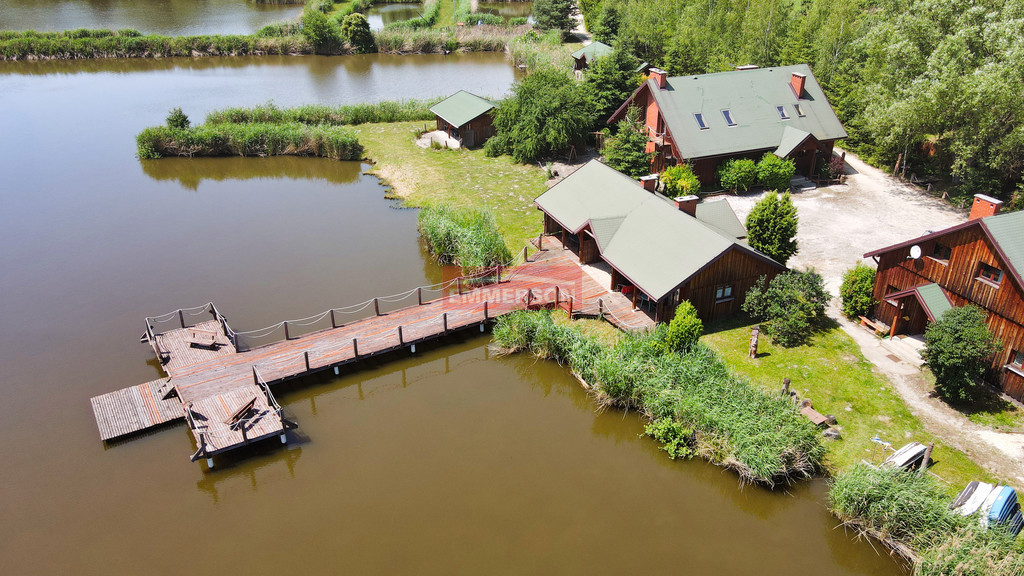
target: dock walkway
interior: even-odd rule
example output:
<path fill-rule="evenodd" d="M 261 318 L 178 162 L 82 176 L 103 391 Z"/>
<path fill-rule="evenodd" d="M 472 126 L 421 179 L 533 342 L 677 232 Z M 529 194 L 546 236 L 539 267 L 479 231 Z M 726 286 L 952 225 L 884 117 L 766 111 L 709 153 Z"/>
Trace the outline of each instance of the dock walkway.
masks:
<path fill-rule="evenodd" d="M 536 260 L 505 271 L 497 270 L 501 281 L 465 291 L 461 279 L 447 283 L 458 291 L 437 299 L 375 315 L 342 325 L 335 324 L 334 310 L 329 311 L 332 327 L 292 337 L 285 322 L 283 340 L 240 351 L 240 332 L 235 332 L 212 303 L 189 315 L 209 314 L 213 319 L 189 325 L 182 310 L 175 313 L 181 327 L 157 333 L 154 327 L 159 319 L 148 319 L 144 339 L 153 347 L 168 378 L 131 387 L 91 399 L 102 440 L 108 440 L 184 417 L 197 443 L 193 461 L 277 435 L 284 441 L 284 431 L 295 424 L 286 420 L 269 387 L 284 381 L 400 350 L 453 332 L 480 326 L 481 332 L 490 320 L 521 308 L 560 307 L 578 315 L 601 315 L 624 330 L 647 329 L 655 324 L 648 315 L 632 309 L 626 298 L 616 297 L 583 272 L 568 254 L 542 252 Z M 240 416 L 237 411 L 250 405 Z"/>

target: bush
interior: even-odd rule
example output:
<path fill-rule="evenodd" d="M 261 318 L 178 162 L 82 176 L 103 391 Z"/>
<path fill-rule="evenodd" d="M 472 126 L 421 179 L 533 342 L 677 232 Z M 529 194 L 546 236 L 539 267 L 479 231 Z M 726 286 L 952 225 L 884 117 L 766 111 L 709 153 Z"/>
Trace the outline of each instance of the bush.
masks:
<path fill-rule="evenodd" d="M 599 129 L 607 126 L 607 121 L 638 86 L 637 80 L 639 76 L 636 70 L 639 63 L 632 55 L 625 51 L 616 50 L 609 54 L 605 55 L 589 65 L 585 72 L 585 81 L 594 96 L 598 114 L 596 127 Z M 638 113 L 634 121 L 641 121 L 642 116 Z"/>
<path fill-rule="evenodd" d="M 756 165 L 757 177 L 758 183 L 768 190 L 788 190 L 790 186 L 790 182 L 795 173 L 795 165 L 791 160 L 780 158 L 772 153 L 766 153 Z"/>
<path fill-rule="evenodd" d="M 681 164 L 667 168 L 661 173 L 660 178 L 664 185 L 665 193 L 670 197 L 674 197 L 693 194 L 697 193 L 700 189 L 701 184 L 698 178 L 693 172 L 689 165 L 685 164 Z"/>
<path fill-rule="evenodd" d="M 671 350 L 685 352 L 695 345 L 703 332 L 703 325 L 694 306 L 688 301 L 683 301 L 678 306 L 673 317 L 666 330 L 664 338 L 666 347 Z"/>
<path fill-rule="evenodd" d="M 337 27 L 323 12 L 315 9 L 306 9 L 303 14 L 301 24 L 302 35 L 310 42 L 316 53 L 324 54 L 336 51 L 340 40 Z"/>
<path fill-rule="evenodd" d="M 431 251 L 439 263 L 459 265 L 465 269 L 483 268 L 511 262 L 511 255 L 499 232 L 492 215 L 488 212 L 476 209 L 462 208 L 457 209 L 449 205 L 443 204 L 435 207 L 428 207 L 421 210 L 418 217 L 419 228 Z"/>
<path fill-rule="evenodd" d="M 730 159 L 724 163 L 718 168 L 717 175 L 722 187 L 727 190 L 734 192 L 741 190 L 746 191 L 753 185 L 757 177 L 757 165 L 753 160 L 747 159 Z"/>
<path fill-rule="evenodd" d="M 619 122 L 617 136 L 607 144 L 604 151 L 606 164 L 616 170 L 635 178 L 649 174 L 651 170 L 651 160 L 654 154 L 644 152 L 648 141 L 646 127 L 638 121 L 640 109 L 632 105 L 627 112 L 626 118 Z"/>
<path fill-rule="evenodd" d="M 175 129 L 187 129 L 190 125 L 190 120 L 180 107 L 176 107 L 171 110 L 166 119 L 166 124 L 168 128 Z"/>
<path fill-rule="evenodd" d="M 575 27 L 575 21 L 573 17 L 577 12 L 576 3 L 572 0 L 535 0 L 533 11 L 536 28 L 543 30 L 559 30 L 564 36 Z"/>
<path fill-rule="evenodd" d="M 778 344 L 788 347 L 802 344 L 825 319 L 825 308 L 831 298 L 830 294 L 825 290 L 821 276 L 812 270 L 807 272 L 789 271 L 778 275 L 769 282 L 763 275 L 754 286 L 748 290 L 742 309 L 763 323 L 763 330 Z"/>
<path fill-rule="evenodd" d="M 873 296 L 876 273 L 876 269 L 859 262 L 852 268 L 847 270 L 843 275 L 840 291 L 843 313 L 847 318 L 854 319 L 860 316 L 866 316 L 876 303 Z"/>
<path fill-rule="evenodd" d="M 985 311 L 973 304 L 948 310 L 938 319 L 927 327 L 925 334 L 926 345 L 922 355 L 936 378 L 936 389 L 947 399 L 962 401 L 974 398 L 986 368 L 986 359 L 1001 349 L 1001 345 L 988 327 Z"/>
<path fill-rule="evenodd" d="M 371 53 L 376 51 L 376 45 L 367 20 L 363 14 L 359 13 L 354 13 L 345 17 L 340 26 L 340 33 L 341 39 L 347 43 L 355 53 Z"/>
<path fill-rule="evenodd" d="M 669 418 L 661 418 L 646 425 L 644 431 L 647 435 L 662 443 L 662 449 L 666 451 L 671 459 L 684 458 L 691 458 L 694 454 L 692 447 L 694 440 L 694 432 L 692 428 L 685 427 L 681 423 Z"/>
<path fill-rule="evenodd" d="M 585 85 L 576 82 L 561 70 L 544 68 L 536 71 L 514 84 L 512 88 L 512 96 L 503 101 L 493 112 L 493 119 L 496 135 L 486 142 L 485 151 L 489 157 L 509 153 L 516 162 L 528 163 L 584 142 L 595 117 L 594 104 Z"/>
<path fill-rule="evenodd" d="M 776 191 L 771 191 L 755 205 L 746 220 L 749 245 L 780 263 L 785 265 L 789 258 L 798 252 L 798 243 L 796 238 L 798 227 L 798 214 L 788 191 L 780 198 Z"/>

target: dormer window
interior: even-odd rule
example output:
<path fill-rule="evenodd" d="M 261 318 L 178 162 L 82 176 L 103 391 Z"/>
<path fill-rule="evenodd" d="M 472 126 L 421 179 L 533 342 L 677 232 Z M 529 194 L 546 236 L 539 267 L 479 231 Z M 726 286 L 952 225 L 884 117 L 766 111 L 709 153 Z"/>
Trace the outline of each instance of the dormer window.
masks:
<path fill-rule="evenodd" d="M 703 114 L 699 113 L 694 113 L 694 117 L 698 125 L 701 130 L 705 130 L 710 129 L 704 118 Z"/>
<path fill-rule="evenodd" d="M 790 117 L 786 110 L 784 106 L 776 106 L 777 110 L 780 117 L 780 119 L 785 120 L 789 119 Z"/>
<path fill-rule="evenodd" d="M 796 112 L 799 117 L 805 117 L 805 113 L 802 108 L 801 104 L 798 103 L 793 105 Z"/>
<path fill-rule="evenodd" d="M 979 263 L 978 274 L 978 279 L 997 286 L 1000 284 L 1004 273 L 999 269 L 985 263 Z"/>
<path fill-rule="evenodd" d="M 722 114 L 728 126 L 735 126 L 737 125 L 729 109 L 724 109 L 726 110 L 722 110 Z"/>

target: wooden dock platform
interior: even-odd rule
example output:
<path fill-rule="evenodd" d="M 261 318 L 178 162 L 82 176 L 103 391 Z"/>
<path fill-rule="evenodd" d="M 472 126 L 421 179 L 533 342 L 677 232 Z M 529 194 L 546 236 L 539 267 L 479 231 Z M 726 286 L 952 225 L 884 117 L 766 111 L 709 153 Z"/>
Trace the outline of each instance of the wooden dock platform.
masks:
<path fill-rule="evenodd" d="M 285 324 L 285 339 L 244 351 L 238 351 L 238 336 L 211 303 L 199 310 L 209 312 L 214 319 L 188 325 L 182 312 L 167 317 L 180 319 L 180 327 L 157 333 L 152 325 L 159 319 L 147 319 L 147 331 L 143 338 L 151 344 L 169 378 L 114 392 L 92 399 L 101 439 L 106 440 L 145 429 L 178 418 L 185 418 L 198 446 L 191 460 L 204 458 L 276 435 L 285 440 L 284 431 L 295 425 L 284 418 L 269 387 L 276 383 L 406 348 L 415 351 L 415 344 L 461 330 L 479 327 L 481 331 L 493 318 L 520 309 L 558 306 L 575 314 L 602 315 L 625 330 L 647 329 L 655 324 L 646 314 L 632 309 L 625 298 L 617 298 L 587 275 L 567 254 L 545 254 L 542 258 L 499 273 L 500 282 L 464 291 L 460 279 L 458 293 L 370 317 L 290 338 Z M 237 409 L 252 404 L 239 423 L 230 421 Z"/>

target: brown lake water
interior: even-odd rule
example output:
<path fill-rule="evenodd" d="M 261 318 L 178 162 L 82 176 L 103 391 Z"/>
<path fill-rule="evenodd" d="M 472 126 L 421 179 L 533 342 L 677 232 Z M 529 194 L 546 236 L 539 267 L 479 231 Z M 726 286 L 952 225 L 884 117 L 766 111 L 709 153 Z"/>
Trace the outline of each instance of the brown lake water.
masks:
<path fill-rule="evenodd" d="M 132 28 L 148 34 L 181 35 L 220 34 L 249 34 L 268 24 L 297 19 L 302 9 L 302 5 L 268 4 L 245 0 L 0 0 L 0 30 L 21 30 L 54 31 L 79 28 L 110 29 Z"/>
<path fill-rule="evenodd" d="M 522 356 L 497 358 L 487 349 L 488 336 L 465 337 L 350 374 L 319 376 L 277 391 L 277 397 L 301 426 L 286 448 L 272 442 L 219 463 L 213 472 L 187 460 L 194 447 L 183 424 L 109 447 L 99 442 L 88 398 L 160 376 L 147 346 L 138 343 L 144 317 L 213 300 L 241 331 L 437 281 L 441 273 L 424 252 L 416 233 L 414 212 L 384 198 L 384 190 L 361 164 L 297 158 L 138 161 L 134 156 L 134 134 L 162 121 L 171 107 L 180 106 L 197 122 L 211 109 L 273 101 L 282 106 L 436 96 L 462 89 L 500 96 L 515 78 L 501 55 L 319 57 L 0 63 L 0 414 L 0 553 L 6 574 L 29 574 L 324 573 L 382 574 L 581 573 L 800 574 L 879 575 L 904 573 L 891 558 L 843 532 L 825 509 L 825 484 L 815 480 L 778 492 L 738 487 L 735 475 L 698 461 L 673 462 L 642 434 L 636 415 L 598 410 L 569 374 L 557 365 Z"/>

